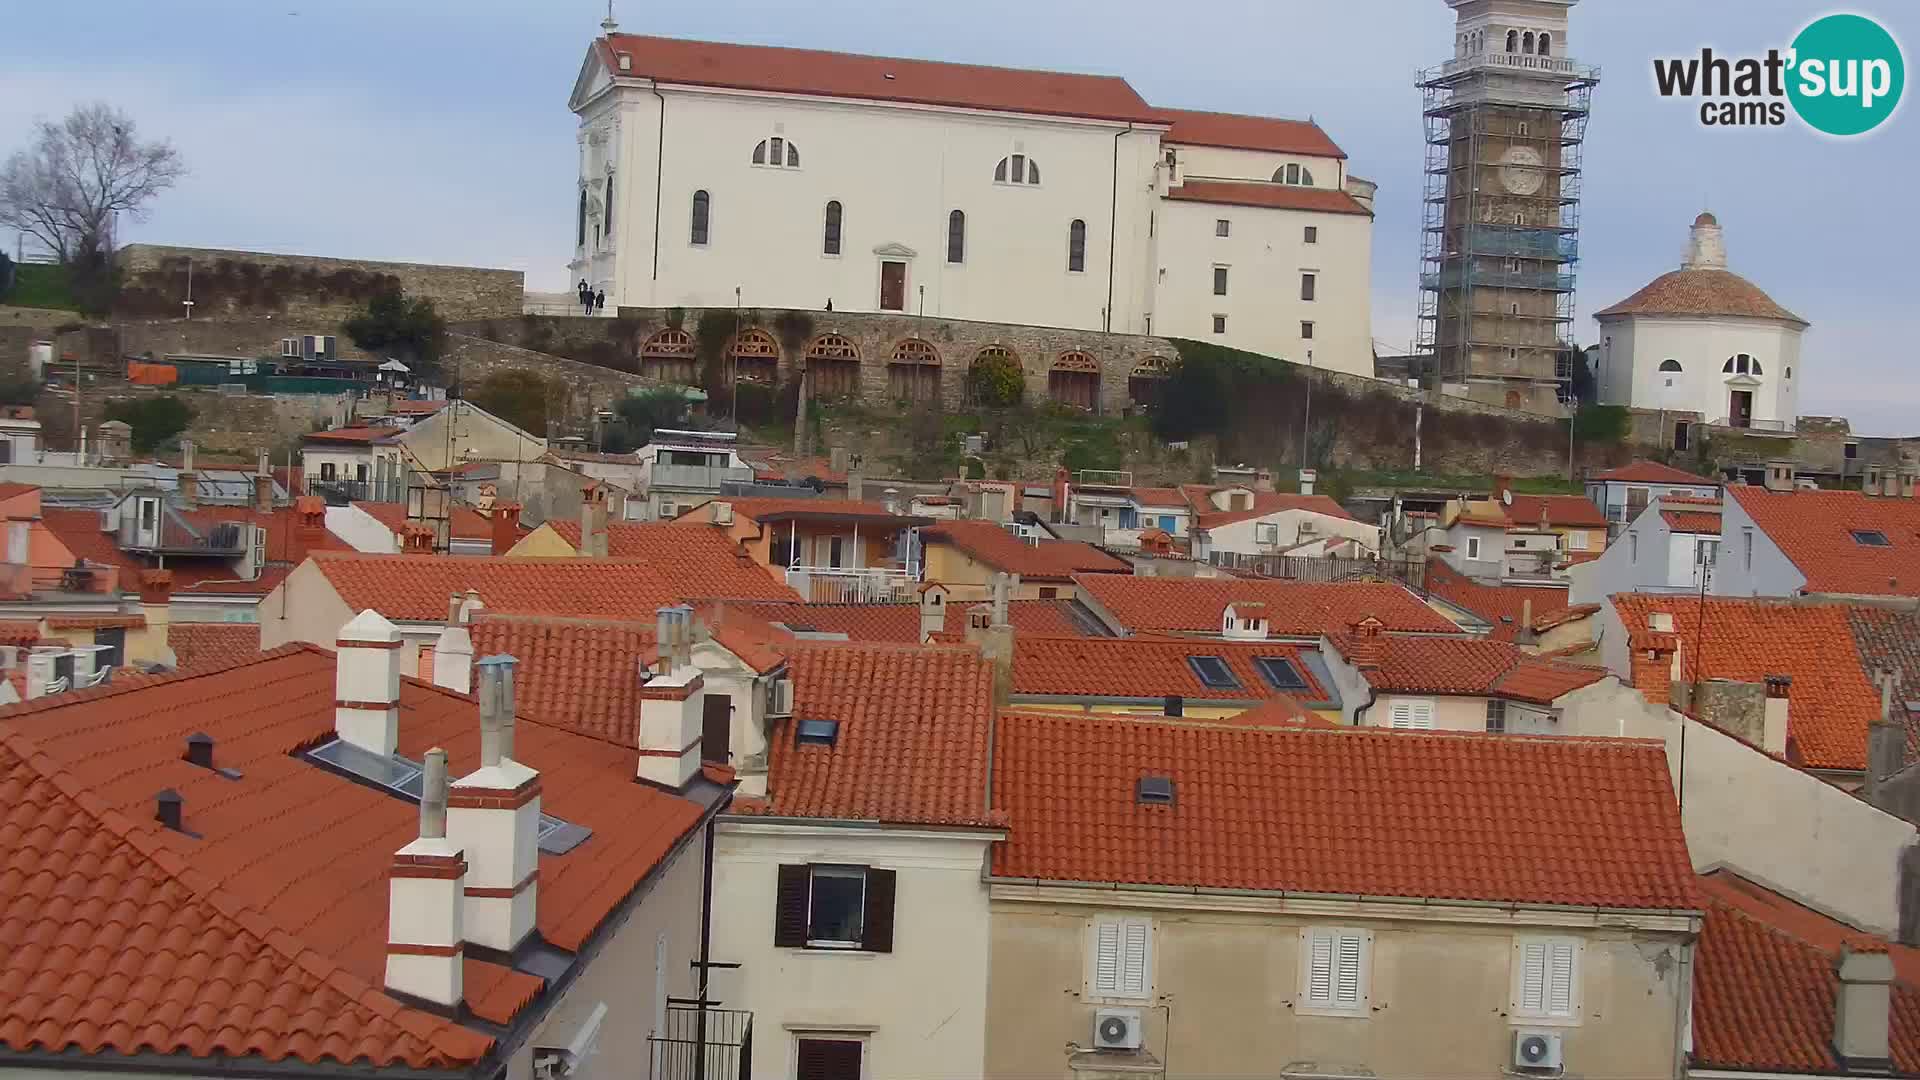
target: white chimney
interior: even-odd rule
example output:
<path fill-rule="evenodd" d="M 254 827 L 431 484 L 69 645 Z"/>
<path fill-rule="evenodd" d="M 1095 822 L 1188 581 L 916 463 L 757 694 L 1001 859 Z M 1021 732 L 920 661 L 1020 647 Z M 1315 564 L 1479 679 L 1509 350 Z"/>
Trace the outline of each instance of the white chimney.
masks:
<path fill-rule="evenodd" d="M 463 998 L 463 916 L 467 867 L 462 849 L 447 838 L 449 788 L 446 751 L 435 747 L 425 755 L 419 837 L 397 851 L 390 869 L 389 921 L 385 979 L 387 990 L 447 1007 L 459 1007 Z"/>
<path fill-rule="evenodd" d="M 924 643 L 931 635 L 944 632 L 946 625 L 946 613 L 948 594 L 946 587 L 937 583 L 929 583 L 921 588 L 919 608 L 920 614 L 920 640 Z"/>
<path fill-rule="evenodd" d="M 434 684 L 463 694 L 471 692 L 474 649 L 470 632 L 466 625 L 456 623 L 443 629 L 434 648 L 432 673 Z"/>
<path fill-rule="evenodd" d="M 496 654 L 478 661 L 481 739 L 479 769 L 453 783 L 449 800 L 448 835 L 466 853 L 469 866 L 463 919 L 468 942 L 509 953 L 534 930 L 537 901 L 538 834 L 541 811 L 540 773 L 514 759 L 514 657 Z"/>
<path fill-rule="evenodd" d="M 1764 678 L 1765 691 L 1762 734 L 1762 749 L 1771 754 L 1784 755 L 1787 749 L 1789 713 L 1789 695 L 1793 677 L 1786 675 L 1769 675 Z"/>
<path fill-rule="evenodd" d="M 337 738 L 380 756 L 392 756 L 397 748 L 401 637 L 400 631 L 376 611 L 367 609 L 343 626 L 337 638 L 335 726 Z"/>
<path fill-rule="evenodd" d="M 1836 966 L 1839 985 L 1836 998 L 1833 1048 L 1846 1072 L 1891 1072 L 1890 1035 L 1891 985 L 1895 976 L 1891 959 L 1883 946 L 1875 951 L 1856 951 L 1852 945 L 1843 945 Z"/>
<path fill-rule="evenodd" d="M 1314 494 L 1317 477 L 1317 469 L 1304 468 L 1299 470 L 1298 477 L 1298 493 L 1304 496 L 1310 496 Z"/>
<path fill-rule="evenodd" d="M 683 607 L 666 607 L 657 612 L 657 646 L 659 658 L 652 673 L 642 669 L 645 680 L 639 689 L 640 705 L 637 776 L 641 780 L 672 790 L 682 790 L 699 772 L 701 764 L 701 738 L 704 722 L 704 680 L 701 672 L 690 664 L 691 609 Z"/>

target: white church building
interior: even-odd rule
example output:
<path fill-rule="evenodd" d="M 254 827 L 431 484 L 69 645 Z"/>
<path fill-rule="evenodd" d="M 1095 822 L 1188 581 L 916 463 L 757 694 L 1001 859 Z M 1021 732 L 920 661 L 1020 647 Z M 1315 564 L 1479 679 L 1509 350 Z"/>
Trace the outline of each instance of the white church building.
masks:
<path fill-rule="evenodd" d="M 1373 184 L 1350 176 L 1342 150 L 1313 122 L 1154 108 L 1123 79 L 620 34 L 610 24 L 589 49 L 569 102 L 578 119 L 579 171 L 571 279 L 606 293 L 607 307 L 824 309 L 1196 338 L 1358 374 L 1372 374 L 1369 285 Z"/>
<path fill-rule="evenodd" d="M 1809 323 L 1777 303 L 1753 283 L 1729 270 L 1722 229 L 1713 214 L 1702 212 L 1692 226 L 1688 253 L 1680 269 L 1662 275 L 1634 294 L 1594 315 L 1603 333 L 1596 379 L 1600 403 L 1699 413 L 1704 423 L 1787 432 L 1796 427 L 1799 383 L 1806 376 L 1800 362 L 1801 338 Z"/>

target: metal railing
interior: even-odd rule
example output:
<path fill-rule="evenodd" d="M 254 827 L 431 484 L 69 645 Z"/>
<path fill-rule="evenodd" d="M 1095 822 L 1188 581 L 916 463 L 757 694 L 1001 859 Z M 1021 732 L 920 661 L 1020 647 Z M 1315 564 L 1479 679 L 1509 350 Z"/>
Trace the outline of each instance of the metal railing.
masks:
<path fill-rule="evenodd" d="M 1076 474 L 1075 482 L 1078 487 L 1115 487 L 1128 488 L 1133 487 L 1132 472 L 1124 470 L 1082 470 Z"/>
<path fill-rule="evenodd" d="M 695 1006 L 676 1003 L 668 1006 L 664 1030 L 649 1037 L 649 1077 L 653 1080 L 747 1080 L 751 1073 L 752 1015 L 751 1011 L 708 1008 L 703 1011 Z M 628 1075 L 629 1064 L 618 1064 L 606 1075 Z"/>
<path fill-rule="evenodd" d="M 902 569 L 793 566 L 786 569 L 786 582 L 811 603 L 827 603 L 838 604 L 887 602 L 907 598 L 918 579 L 917 568 Z"/>
<path fill-rule="evenodd" d="M 1598 80 L 1600 73 L 1600 67 L 1578 63 L 1563 56 L 1547 56 L 1499 51 L 1487 51 L 1447 61 L 1438 67 L 1420 73 L 1419 81 L 1424 82 L 1480 69 L 1534 71 L 1566 76 L 1573 79 Z"/>
<path fill-rule="evenodd" d="M 1210 565 L 1258 577 L 1324 583 L 1381 578 L 1398 580 L 1417 590 L 1424 588 L 1424 561 L 1378 557 L 1365 559 L 1331 558 L 1216 551 L 1208 553 Z"/>
<path fill-rule="evenodd" d="M 1723 417 L 1714 421 L 1711 426 L 1772 433 L 1791 433 L 1793 429 L 1789 423 L 1781 420 L 1739 419 L 1728 417 Z"/>

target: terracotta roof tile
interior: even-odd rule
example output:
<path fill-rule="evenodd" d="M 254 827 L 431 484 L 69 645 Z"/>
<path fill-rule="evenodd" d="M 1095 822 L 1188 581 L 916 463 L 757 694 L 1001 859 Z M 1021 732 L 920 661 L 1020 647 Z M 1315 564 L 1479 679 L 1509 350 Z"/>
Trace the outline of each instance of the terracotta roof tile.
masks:
<path fill-rule="evenodd" d="M 1310 120 L 1306 121 L 1202 111 L 1159 109 L 1158 113 L 1173 126 L 1162 137 L 1162 142 L 1193 146 L 1203 146 L 1320 156 L 1344 159 L 1346 155 L 1317 124 Z"/>
<path fill-rule="evenodd" d="M 1636 686 L 1666 699 L 1668 659 L 1649 660 L 1646 647 L 1657 644 L 1669 651 L 1678 643 L 1686 682 L 1715 678 L 1760 683 L 1767 675 L 1791 675 L 1788 728 L 1789 750 L 1811 769 L 1861 770 L 1866 766 L 1867 724 L 1879 715 L 1879 697 L 1852 644 L 1847 605 L 1798 603 L 1782 600 L 1706 597 L 1706 640 L 1699 633 L 1701 602 L 1697 596 L 1659 594 L 1618 594 L 1611 598 L 1634 650 L 1632 678 Z M 1663 613 L 1672 616 L 1675 630 L 1668 634 L 1649 634 L 1649 615 Z"/>
<path fill-rule="evenodd" d="M 348 545 L 321 528 L 302 528 L 297 507 L 280 507 L 270 514 L 262 514 L 249 507 L 225 506 L 186 510 L 168 507 L 169 527 L 189 526 L 193 532 L 179 531 L 182 538 L 207 535 L 220 524 L 235 523 L 258 525 L 266 530 L 268 565 L 256 579 L 237 578 L 237 559 L 230 557 L 168 556 L 167 563 L 176 593 L 227 595 L 263 595 L 271 590 L 292 566 L 314 551 L 349 551 Z M 98 509 L 47 508 L 42 511 L 42 523 L 72 554 L 89 562 L 136 571 L 153 565 L 139 555 L 119 549 L 115 534 L 101 530 L 101 515 Z M 127 574 L 121 582 L 122 591 L 131 591 L 137 583 Z"/>
<path fill-rule="evenodd" d="M 1129 490 L 1132 498 L 1143 506 L 1170 507 L 1186 509 L 1190 507 L 1184 491 L 1177 487 L 1135 487 Z"/>
<path fill-rule="evenodd" d="M 756 602 L 729 606 L 768 622 L 780 624 L 797 631 L 804 627 L 816 632 L 846 634 L 851 641 L 919 643 L 921 639 L 918 603 L 826 604 Z M 1056 636 L 1087 635 L 1088 630 L 1076 613 L 1073 600 L 1034 600 L 1009 601 L 1009 620 L 1018 632 Z M 963 641 L 967 609 L 976 603 L 952 599 L 945 607 L 941 640 Z"/>
<path fill-rule="evenodd" d="M 468 506 L 456 504 L 450 509 L 449 522 L 452 538 L 463 540 L 490 540 L 492 536 L 491 519 Z M 392 502 L 356 501 L 351 504 L 366 513 L 396 535 L 408 521 L 405 504 Z"/>
<path fill-rule="evenodd" d="M 1545 622 L 1568 609 L 1569 589 L 1564 586 L 1498 586 L 1485 584 L 1456 571 L 1440 560 L 1428 560 L 1423 583 L 1429 593 L 1488 622 L 1492 627 L 1489 637 L 1497 641 L 1514 641 L 1523 628 L 1523 617 L 1530 605 L 1536 630 Z"/>
<path fill-rule="evenodd" d="M 1074 579 L 1084 600 L 1107 612 L 1131 633 L 1177 632 L 1219 634 L 1225 606 L 1234 601 L 1266 602 L 1272 635 L 1310 638 L 1341 631 L 1369 614 L 1379 618 L 1389 631 L 1457 633 L 1458 628 L 1400 584 L 1372 582 L 1313 583 L 1268 579 L 1138 577 L 1123 575 L 1080 575 Z"/>
<path fill-rule="evenodd" d="M 1718 485 L 1716 481 L 1657 462 L 1643 459 L 1591 476 L 1589 480 L 1639 483 L 1669 484 Z"/>
<path fill-rule="evenodd" d="M 221 667 L 256 658 L 261 651 L 259 623 L 177 623 L 168 625 L 167 642 L 176 655 L 177 670 L 190 671 Z"/>
<path fill-rule="evenodd" d="M 1250 508 L 1242 510 L 1214 511 L 1210 509 L 1197 515 L 1194 525 L 1200 529 L 1211 529 L 1288 510 L 1303 510 L 1345 520 L 1354 520 L 1349 513 L 1330 497 L 1323 495 L 1302 495 L 1291 493 L 1255 492 Z M 1212 507 L 1210 502 L 1203 501 L 1197 505 Z"/>
<path fill-rule="evenodd" d="M 998 570 L 1019 575 L 1026 581 L 1064 581 L 1078 573 L 1104 573 L 1131 574 L 1132 564 L 1080 541 L 1042 539 L 1029 543 L 995 522 L 982 521 L 944 521 L 922 530 L 922 540 L 926 545 L 950 544 L 980 563 Z"/>
<path fill-rule="evenodd" d="M 1812 593 L 1920 596 L 1920 499 L 1873 496 L 1842 490 L 1774 492 L 1755 486 L 1731 485 L 1728 494 L 1807 579 L 1803 590 Z M 1877 531 L 1889 542 L 1883 546 L 1863 544 L 1854 537 L 1854 531 Z"/>
<path fill-rule="evenodd" d="M 995 847 L 993 873 L 1011 878 L 1670 910 L 1697 909 L 1697 893 L 1663 749 L 1648 742 L 1399 732 L 1363 729 L 1232 730 L 1100 717 L 1033 715 L 1002 713 L 996 734 L 995 804 L 1009 816 L 1010 836 Z M 1136 783 L 1144 774 L 1170 777 L 1177 788 L 1172 806 L 1139 806 Z M 1568 775 L 1581 776 L 1581 799 L 1565 798 Z"/>
<path fill-rule="evenodd" d="M 698 531 L 668 523 L 615 522 L 608 525 L 608 551 L 610 556 L 644 559 L 676 579 L 697 582 L 699 595 L 761 599 L 791 595 L 778 573 L 756 562 L 721 529 Z M 581 535 L 579 521 L 574 519 L 547 522 L 577 552 Z"/>
<path fill-rule="evenodd" d="M 1595 313 L 1596 318 L 1631 315 L 1733 316 L 1780 320 L 1806 325 L 1806 321 L 1778 304 L 1755 284 L 1725 269 L 1682 269 L 1663 274 L 1627 298 Z"/>
<path fill-rule="evenodd" d="M 877 502 L 837 498 L 765 497 L 756 496 L 715 500 L 731 503 L 736 516 L 762 522 L 811 519 L 876 521 L 901 528 L 926 523 L 927 519 L 893 514 L 885 505 Z M 705 504 L 684 511 L 672 521 L 677 526 L 709 526 L 708 508 Z"/>
<path fill-rule="evenodd" d="M 60 630 L 77 630 L 111 628 L 145 628 L 147 624 L 145 616 L 141 614 L 126 614 L 91 616 L 52 614 L 46 617 L 45 622 L 49 629 Z"/>
<path fill-rule="evenodd" d="M 1871 677 L 1878 671 L 1891 671 L 1896 679 L 1894 701 L 1902 704 L 1920 701 L 1920 613 L 1862 605 L 1848 605 L 1847 616 L 1855 650 L 1864 671 Z M 1895 708 L 1896 719 L 1904 719 L 1908 728 L 1909 760 L 1920 747 L 1920 717 L 1898 704 Z"/>
<path fill-rule="evenodd" d="M 1189 180 L 1165 193 L 1165 198 L 1174 201 L 1191 201 L 1214 204 L 1311 211 L 1371 216 L 1372 212 L 1345 191 L 1326 188 L 1293 186 L 1259 181 L 1215 181 Z"/>
<path fill-rule="evenodd" d="M 35 620 L 0 620 L 0 645 L 30 645 L 39 640 L 39 623 Z"/>
<path fill-rule="evenodd" d="M 1302 657 L 1313 650 L 1278 642 L 1234 642 L 1181 638 L 1137 638 L 1039 637 L 1015 633 L 1013 692 L 1020 695 L 1152 699 L 1173 695 L 1200 700 L 1259 700 L 1280 696 L 1283 692 L 1270 684 L 1254 664 L 1256 657 L 1286 660 L 1306 683 L 1305 688 L 1285 692 L 1313 702 L 1335 699 Z M 1233 687 L 1213 687 L 1202 681 L 1189 660 L 1196 656 L 1219 657 L 1239 685 Z"/>
<path fill-rule="evenodd" d="M 305 442 L 356 444 L 368 445 L 401 435 L 403 430 L 395 427 L 373 426 L 350 426 L 319 432 L 310 432 L 303 437 Z"/>
<path fill-rule="evenodd" d="M 1506 514 L 1517 527 L 1533 526 L 1541 522 L 1543 509 L 1547 523 L 1552 526 L 1571 527 L 1605 528 L 1608 524 L 1603 512 L 1585 495 L 1531 495 L 1514 493 Z"/>
<path fill-rule="evenodd" d="M 1722 531 L 1722 515 L 1717 512 L 1709 512 L 1694 510 L 1670 510 L 1662 509 L 1661 516 L 1670 529 L 1675 532 L 1719 536 Z"/>
<path fill-rule="evenodd" d="M 1529 654 L 1510 643 L 1481 639 L 1383 636 L 1378 643 L 1379 671 L 1367 673 L 1368 683 L 1380 691 L 1468 696 L 1494 696 L 1547 705 L 1564 694 L 1610 677 L 1606 669 L 1565 663 Z M 1332 639 L 1343 654 L 1352 656 L 1352 647 L 1346 634 Z"/>

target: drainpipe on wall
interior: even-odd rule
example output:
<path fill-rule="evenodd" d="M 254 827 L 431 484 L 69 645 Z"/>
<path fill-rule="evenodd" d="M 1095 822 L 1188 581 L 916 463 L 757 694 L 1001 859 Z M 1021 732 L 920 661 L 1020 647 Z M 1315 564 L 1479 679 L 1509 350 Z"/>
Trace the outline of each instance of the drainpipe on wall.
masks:
<path fill-rule="evenodd" d="M 1106 305 L 1103 311 L 1103 330 L 1111 333 L 1117 237 L 1117 191 L 1118 183 L 1117 168 L 1118 144 L 1121 138 L 1135 129 L 1130 121 L 1125 130 L 1116 132 L 1113 139 L 1112 156 L 1112 181 L 1110 193 L 1109 242 L 1109 257 Z"/>
<path fill-rule="evenodd" d="M 650 89 L 659 101 L 659 115 L 657 129 L 656 170 L 655 186 L 656 200 L 653 233 L 653 255 L 652 280 L 658 281 L 662 204 L 663 194 L 662 190 L 664 159 L 664 122 L 666 99 L 657 88 L 657 80 L 650 81 Z M 650 301 L 657 303 L 658 298 L 650 295 Z"/>

